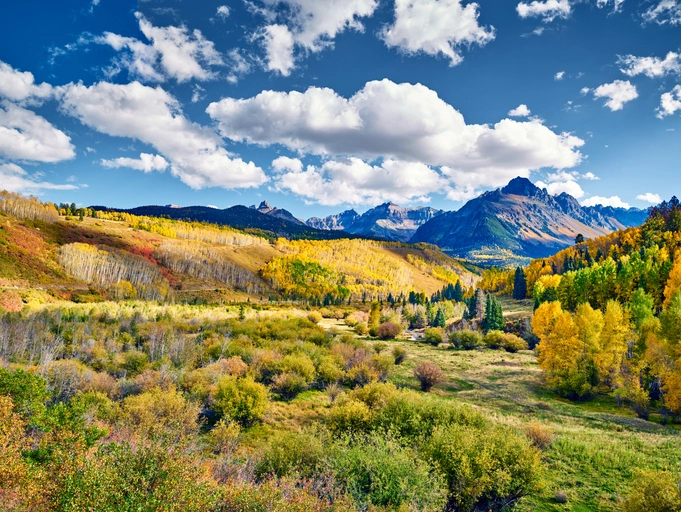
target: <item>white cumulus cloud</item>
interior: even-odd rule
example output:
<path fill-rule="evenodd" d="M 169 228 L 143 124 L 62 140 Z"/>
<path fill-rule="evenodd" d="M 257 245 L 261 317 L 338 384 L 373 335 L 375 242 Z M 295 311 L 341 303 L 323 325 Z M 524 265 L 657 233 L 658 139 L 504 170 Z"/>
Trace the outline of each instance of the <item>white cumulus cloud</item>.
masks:
<path fill-rule="evenodd" d="M 272 165 L 280 170 L 276 177 L 275 188 L 281 191 L 289 191 L 310 201 L 325 205 L 353 204 L 358 205 L 373 205 L 391 201 L 400 203 L 423 202 L 428 194 L 441 191 L 448 184 L 439 173 L 424 164 L 394 160 L 385 160 L 379 165 L 372 165 L 358 158 L 329 160 L 320 167 L 308 166 L 304 171 L 301 161 L 297 159 L 275 160 Z"/>
<path fill-rule="evenodd" d="M 62 108 L 64 112 L 78 119 L 84 124 L 102 133 L 113 136 L 133 138 L 150 145 L 170 161 L 171 173 L 194 189 L 215 186 L 226 188 L 253 187 L 263 184 L 267 179 L 262 169 L 251 162 L 246 163 L 241 158 L 233 158 L 223 146 L 220 138 L 211 130 L 189 121 L 183 114 L 177 100 L 160 87 L 153 88 L 136 82 L 123 85 L 101 82 L 88 87 L 81 84 L 70 84 L 61 88 Z"/>
<path fill-rule="evenodd" d="M 520 121 L 504 119 L 493 125 L 467 124 L 460 112 L 439 98 L 436 92 L 420 84 L 397 84 L 387 79 L 367 83 L 365 87 L 347 100 L 331 89 L 312 87 L 303 92 L 286 92 L 264 91 L 254 97 L 243 99 L 227 98 L 209 105 L 207 112 L 219 125 L 222 135 L 234 141 L 268 145 L 280 144 L 294 151 L 326 156 L 358 157 L 368 161 L 379 159 L 421 163 L 433 167 L 442 166 L 442 170 L 457 187 L 498 186 L 519 175 L 527 176 L 532 170 L 548 167 L 559 169 L 570 168 L 580 163 L 582 156 L 578 149 L 585 141 L 568 133 L 556 133 L 538 121 Z"/>
<path fill-rule="evenodd" d="M 5 101 L 0 103 L 0 156 L 8 159 L 52 163 L 71 159 L 75 157 L 74 147 L 69 136 L 55 127 L 43 117 L 23 107 Z"/>
<path fill-rule="evenodd" d="M 279 23 L 271 23 L 264 27 L 261 34 L 266 51 L 266 69 L 277 72 L 287 77 L 295 66 L 294 47 L 299 47 L 303 53 L 320 51 L 333 45 L 333 41 L 338 34 L 346 30 L 364 31 L 361 18 L 372 16 L 378 5 L 377 0 L 262 0 L 264 8 L 252 4 L 252 9 L 271 21 L 279 19 Z"/>
<path fill-rule="evenodd" d="M 604 84 L 594 89 L 593 93 L 596 98 L 606 98 L 605 106 L 606 106 L 612 111 L 617 111 L 622 109 L 625 103 L 632 101 L 638 97 L 638 93 L 636 87 L 628 81 L 616 80 L 613 82 L 608 84 Z"/>
<path fill-rule="evenodd" d="M 632 77 L 642 74 L 650 78 L 655 78 L 664 76 L 670 74 L 681 74 L 681 54 L 674 52 L 668 52 L 664 59 L 651 56 L 643 57 L 639 57 L 632 55 L 619 56 L 618 63 L 622 72 L 626 75 Z"/>
<path fill-rule="evenodd" d="M 78 186 L 70 184 L 57 184 L 41 181 L 39 176 L 30 176 L 24 169 L 18 165 L 13 163 L 0 163 L 0 188 L 11 192 L 27 194 L 31 194 L 39 192 L 43 190 L 70 190 L 77 189 Z"/>
<path fill-rule="evenodd" d="M 141 171 L 148 173 L 154 171 L 163 171 L 168 168 L 169 164 L 166 159 L 159 155 L 154 155 L 146 153 L 141 153 L 139 159 L 125 157 L 121 157 L 114 159 L 102 159 L 100 162 L 102 166 L 109 168 L 116 168 L 125 167 Z"/>
<path fill-rule="evenodd" d="M 661 96 L 661 101 L 660 106 L 657 110 L 657 117 L 662 118 L 673 114 L 681 109 L 681 85 L 677 85 L 669 92 L 663 93 Z"/>
<path fill-rule="evenodd" d="M 556 18 L 566 18 L 570 16 L 571 12 L 571 5 L 569 0 L 535 0 L 530 3 L 521 2 L 517 5 L 516 10 L 521 18 L 536 17 L 541 18 L 543 22 L 548 22 L 552 21 Z"/>
<path fill-rule="evenodd" d="M 213 43 L 205 38 L 199 30 L 190 31 L 184 26 L 154 27 L 142 14 L 137 13 L 140 30 L 151 44 L 147 44 L 135 38 L 122 36 L 109 32 L 95 38 L 95 42 L 110 46 L 122 54 L 108 71 L 111 76 L 123 68 L 127 69 L 132 76 L 141 80 L 161 82 L 167 77 L 173 78 L 181 83 L 191 79 L 206 80 L 214 78 L 215 74 L 210 67 L 224 64 L 222 56 L 215 48 Z"/>
<path fill-rule="evenodd" d="M 654 23 L 661 25 L 668 25 L 675 26 L 681 24 L 681 3 L 677 0 L 660 0 L 657 4 L 650 7 L 643 13 L 643 18 L 645 22 Z"/>
<path fill-rule="evenodd" d="M 554 80 L 558 81 L 563 80 L 563 79 L 565 76 L 565 71 L 558 71 L 554 76 Z"/>
<path fill-rule="evenodd" d="M 562 193 L 566 193 L 578 199 L 584 196 L 585 192 L 577 182 L 572 180 L 567 180 L 563 181 L 556 181 L 548 183 L 537 181 L 536 184 L 539 188 L 545 188 L 552 195 L 559 195 Z"/>
<path fill-rule="evenodd" d="M 46 83 L 36 84 L 32 72 L 22 72 L 15 69 L 7 63 L 0 61 L 0 96 L 12 101 L 17 102 L 35 101 L 49 98 L 52 94 L 52 89 L 51 85 Z"/>
<path fill-rule="evenodd" d="M 480 25 L 478 21 L 478 3 L 462 4 L 462 0 L 395 0 L 394 21 L 382 30 L 381 36 L 388 47 L 396 47 L 408 54 L 416 54 L 421 52 L 430 55 L 448 58 L 452 67 L 462 61 L 460 47 L 470 47 L 473 43 L 482 46 L 496 38 L 494 28 Z"/>
<path fill-rule="evenodd" d="M 636 198 L 638 200 L 650 203 L 651 204 L 658 204 L 662 202 L 662 200 L 661 195 L 649 192 L 648 193 L 637 195 Z"/>
<path fill-rule="evenodd" d="M 609 206 L 617 208 L 630 208 L 630 205 L 622 200 L 619 196 L 604 197 L 600 196 L 592 196 L 581 202 L 583 206 L 597 206 L 595 205 Z"/>
<path fill-rule="evenodd" d="M 509 111 L 507 115 L 511 117 L 528 117 L 531 113 L 530 109 L 524 104 L 520 104 L 519 106 Z"/>

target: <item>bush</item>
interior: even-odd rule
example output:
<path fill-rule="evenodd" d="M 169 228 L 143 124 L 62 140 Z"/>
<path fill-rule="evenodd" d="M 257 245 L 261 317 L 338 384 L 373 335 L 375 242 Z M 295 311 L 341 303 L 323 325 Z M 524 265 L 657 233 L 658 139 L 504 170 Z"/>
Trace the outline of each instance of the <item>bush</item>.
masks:
<path fill-rule="evenodd" d="M 367 325 L 366 323 L 362 322 L 358 322 L 354 327 L 354 329 L 355 333 L 361 336 L 366 334 L 368 330 Z"/>
<path fill-rule="evenodd" d="M 531 441 L 534 446 L 542 450 L 548 448 L 553 442 L 555 438 L 553 430 L 549 427 L 537 421 L 531 421 L 525 428 L 525 433 Z"/>
<path fill-rule="evenodd" d="M 434 346 L 437 346 L 444 342 L 444 333 L 442 329 L 435 327 L 425 329 L 423 338 L 424 342 Z"/>
<path fill-rule="evenodd" d="M 185 437 L 197 433 L 199 425 L 198 419 L 200 408 L 189 402 L 175 388 L 163 389 L 158 387 L 144 393 L 126 398 L 122 403 L 122 411 L 121 416 L 122 424 L 131 426 L 144 435 L 152 437 Z"/>
<path fill-rule="evenodd" d="M 315 366 L 310 357 L 304 354 L 289 354 L 284 357 L 279 366 L 280 369 L 285 373 L 295 373 L 304 379 L 306 385 L 315 379 L 316 373 Z"/>
<path fill-rule="evenodd" d="M 220 416 L 232 419 L 244 426 L 249 426 L 261 419 L 268 406 L 267 389 L 264 385 L 255 382 L 249 377 L 238 379 L 231 376 L 225 376 L 218 383 L 213 398 L 213 407 Z"/>
<path fill-rule="evenodd" d="M 332 432 L 339 435 L 343 434 L 365 432 L 370 428 L 373 418 L 372 410 L 363 402 L 350 399 L 336 405 L 330 409 L 327 418 L 327 425 Z"/>
<path fill-rule="evenodd" d="M 681 510 L 681 480 L 667 471 L 641 471 L 635 476 L 630 493 L 624 502 L 623 511 L 628 512 L 676 511 Z"/>
<path fill-rule="evenodd" d="M 322 440 L 308 431 L 307 433 L 281 433 L 275 436 L 263 452 L 257 464 L 255 472 L 256 476 L 261 479 L 274 475 L 278 477 L 289 476 L 294 476 L 298 478 L 311 478 L 319 471 L 323 464 L 325 454 L 328 448 Z"/>
<path fill-rule="evenodd" d="M 374 510 L 376 506 L 383 510 L 409 510 L 413 512 L 443 510 L 447 500 L 447 489 L 443 478 L 427 462 L 423 460 L 410 448 L 402 446 L 382 433 L 377 433 L 362 439 L 346 437 L 334 446 L 329 463 L 335 475 L 336 480 L 353 499 L 357 507 L 363 510 Z"/>
<path fill-rule="evenodd" d="M 214 453 L 219 454 L 228 454 L 233 452 L 236 448 L 241 431 L 241 429 L 236 422 L 222 418 L 216 424 L 212 430 L 210 431 L 208 436 L 210 444 Z"/>
<path fill-rule="evenodd" d="M 401 328 L 398 324 L 391 322 L 384 322 L 378 326 L 376 334 L 379 338 L 384 339 L 393 339 L 397 337 L 401 332 Z"/>
<path fill-rule="evenodd" d="M 297 373 L 293 372 L 294 373 L 285 373 L 275 376 L 272 380 L 271 389 L 278 394 L 285 400 L 290 400 L 296 397 L 298 394 L 307 389 L 307 381 Z"/>
<path fill-rule="evenodd" d="M 425 362 L 418 365 L 414 370 L 414 376 L 419 380 L 422 391 L 429 392 L 432 387 L 442 381 L 443 373 L 438 365 L 431 363 Z"/>
<path fill-rule="evenodd" d="M 498 349 L 502 346 L 504 339 L 504 332 L 496 330 L 490 330 L 485 336 L 483 340 L 484 344 L 489 348 L 494 349 Z"/>
<path fill-rule="evenodd" d="M 460 510 L 500 510 L 508 507 L 519 498 L 536 490 L 540 481 L 541 465 L 539 453 L 524 436 L 518 435 L 508 428 L 493 426 L 483 429 L 460 425 L 450 425 L 435 430 L 432 437 L 425 442 L 424 453 L 446 477 L 450 492 L 450 501 Z"/>
<path fill-rule="evenodd" d="M 449 338 L 449 342 L 456 348 L 468 350 L 473 350 L 482 344 L 482 336 L 478 331 L 466 330 L 461 330 L 459 331 L 454 331 Z"/>
<path fill-rule="evenodd" d="M 399 365 L 406 360 L 408 354 L 406 349 L 402 347 L 398 346 L 397 346 L 393 348 L 392 352 L 394 359 L 394 361 L 395 365 Z"/>
<path fill-rule="evenodd" d="M 307 316 L 307 319 L 311 322 L 315 324 L 317 324 L 321 321 L 323 317 L 321 313 L 316 311 L 312 311 L 314 312 L 310 312 Z"/>
<path fill-rule="evenodd" d="M 508 352 L 514 353 L 520 350 L 527 350 L 529 347 L 528 343 L 523 339 L 513 334 L 506 333 L 503 338 L 502 347 Z"/>
<path fill-rule="evenodd" d="M 381 342 L 377 342 L 373 344 L 374 353 L 379 354 L 388 348 L 388 344 Z"/>

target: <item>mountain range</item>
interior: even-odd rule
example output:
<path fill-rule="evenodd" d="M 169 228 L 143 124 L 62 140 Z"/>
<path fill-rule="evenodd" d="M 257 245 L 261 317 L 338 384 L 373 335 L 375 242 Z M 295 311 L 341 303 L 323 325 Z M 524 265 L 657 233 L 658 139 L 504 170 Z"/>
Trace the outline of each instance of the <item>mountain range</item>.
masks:
<path fill-rule="evenodd" d="M 370 238 L 404 242 L 434 244 L 450 254 L 483 264 L 501 264 L 522 263 L 531 258 L 548 256 L 574 243 L 575 237 L 580 233 L 586 238 L 594 238 L 617 230 L 642 224 L 647 216 L 647 210 L 618 208 L 600 206 L 584 207 L 573 197 L 565 193 L 554 196 L 525 178 L 515 178 L 502 188 L 484 193 L 468 202 L 460 210 L 447 212 L 429 207 L 404 208 L 391 202 L 382 204 L 361 214 L 352 209 L 323 218 L 313 217 L 304 222 L 285 209 L 274 207 L 264 200 L 258 207 L 233 206 L 224 210 L 200 206 L 181 207 L 173 205 L 161 206 L 144 206 L 122 211 L 136 215 L 166 217 L 171 219 L 200 221 L 228 225 L 236 228 L 268 234 L 273 237 L 321 239 Z M 113 210 L 105 207 L 92 207 L 101 210 Z"/>
<path fill-rule="evenodd" d="M 459 210 L 445 213 L 429 221 L 420 227 L 411 239 L 413 243 L 424 242 L 437 245 L 445 252 L 479 262 L 499 263 L 508 262 L 509 258 L 534 258 L 548 256 L 574 243 L 575 237 L 581 233 L 586 239 L 601 236 L 620 229 L 640 225 L 647 217 L 647 210 L 604 207 L 584 207 L 573 197 L 565 193 L 555 196 L 536 186 L 526 178 L 515 178 L 505 187 L 485 193 L 467 203 Z"/>
<path fill-rule="evenodd" d="M 387 202 L 371 209 L 360 215 L 354 210 L 347 210 L 339 214 L 321 218 L 314 217 L 307 220 L 307 225 L 318 229 L 333 230 L 343 230 L 347 232 L 364 236 L 371 236 L 396 241 L 409 242 L 420 226 L 442 214 L 443 211 L 428 207 L 404 208 L 391 202 Z"/>

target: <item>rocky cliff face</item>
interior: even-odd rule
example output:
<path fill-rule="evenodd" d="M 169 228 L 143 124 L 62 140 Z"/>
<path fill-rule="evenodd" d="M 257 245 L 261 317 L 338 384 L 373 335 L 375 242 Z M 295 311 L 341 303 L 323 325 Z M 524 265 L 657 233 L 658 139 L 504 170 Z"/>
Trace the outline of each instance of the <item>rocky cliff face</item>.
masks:
<path fill-rule="evenodd" d="M 322 219 L 318 218 L 312 218 L 307 221 L 308 226 L 315 227 L 319 229 L 342 229 L 353 234 L 383 238 L 390 240 L 408 242 L 419 227 L 443 212 L 429 207 L 404 208 L 392 203 L 385 203 L 369 210 L 360 216 L 353 210 L 348 210 L 339 214 L 330 216 Z"/>
<path fill-rule="evenodd" d="M 286 210 L 271 206 L 267 201 L 264 201 L 256 208 L 254 204 L 250 207 L 260 213 L 268 215 L 300 225 L 305 225 L 305 223 Z"/>
<path fill-rule="evenodd" d="M 612 211 L 602 207 L 585 208 L 573 197 L 564 193 L 554 197 L 544 189 L 540 189 L 526 178 L 515 178 L 506 187 L 485 193 L 469 202 L 456 212 L 448 212 L 429 221 L 418 229 L 410 241 L 432 243 L 453 254 L 477 260 L 484 257 L 492 260 L 506 256 L 516 256 L 532 258 L 547 256 L 573 243 L 576 235 L 581 234 L 587 238 L 597 237 L 625 227 L 642 223 L 645 219 L 645 212 L 640 210 Z"/>

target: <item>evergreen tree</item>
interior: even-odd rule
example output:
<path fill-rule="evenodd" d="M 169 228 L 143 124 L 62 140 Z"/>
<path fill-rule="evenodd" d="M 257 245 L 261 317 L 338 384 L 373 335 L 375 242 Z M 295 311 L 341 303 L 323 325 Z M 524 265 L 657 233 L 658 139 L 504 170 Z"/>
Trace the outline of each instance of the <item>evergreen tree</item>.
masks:
<path fill-rule="evenodd" d="M 527 288 L 525 274 L 521 267 L 517 267 L 515 273 L 514 283 L 513 298 L 517 300 L 521 300 L 526 298 L 527 294 Z"/>
<path fill-rule="evenodd" d="M 485 312 L 482 323 L 483 329 L 488 331 L 493 330 L 503 330 L 504 326 L 503 311 L 500 303 L 497 298 L 488 294 L 485 308 Z"/>
<path fill-rule="evenodd" d="M 461 302 L 463 301 L 464 293 L 463 289 L 459 281 L 458 280 L 454 288 L 452 296 L 452 300 L 453 300 L 457 302 Z"/>
<path fill-rule="evenodd" d="M 432 324 L 435 327 L 439 327 L 443 328 L 446 327 L 446 319 L 443 311 L 442 308 L 438 308 L 437 312 L 433 321 Z"/>

